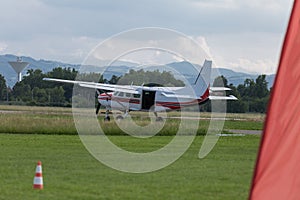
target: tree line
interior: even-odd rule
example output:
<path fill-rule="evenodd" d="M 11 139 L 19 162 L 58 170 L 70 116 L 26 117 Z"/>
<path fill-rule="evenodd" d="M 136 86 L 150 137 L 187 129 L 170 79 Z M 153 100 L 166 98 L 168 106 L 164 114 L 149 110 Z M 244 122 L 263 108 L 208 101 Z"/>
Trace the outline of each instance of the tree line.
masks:
<path fill-rule="evenodd" d="M 213 87 L 227 87 L 232 90 L 226 92 L 226 95 L 232 95 L 236 96 L 239 100 L 231 101 L 227 101 L 227 112 L 234 113 L 244 113 L 248 112 L 265 113 L 267 109 L 267 105 L 269 100 L 270 94 L 271 89 L 268 88 L 268 83 L 266 80 L 266 75 L 259 75 L 255 80 L 251 79 L 246 79 L 243 84 L 239 84 L 237 87 L 232 84 L 228 84 L 228 80 L 224 76 L 220 76 L 215 79 L 213 83 Z M 210 111 L 210 105 L 209 104 L 200 108 L 204 111 Z"/>
<path fill-rule="evenodd" d="M 75 69 L 56 67 L 52 71 L 45 73 L 38 69 L 34 70 L 30 69 L 20 82 L 16 83 L 12 88 L 7 88 L 6 82 L 3 76 L 0 73 L 0 101 L 4 102 L 8 102 L 12 104 L 40 105 L 49 106 L 71 106 L 73 88 L 73 84 L 43 81 L 42 78 L 55 78 L 72 80 L 93 81 L 97 80 L 98 83 L 123 84 L 128 84 L 141 85 L 145 83 L 153 83 L 165 86 L 181 86 L 185 85 L 182 81 L 178 80 L 169 72 L 161 72 L 157 70 L 153 71 L 136 70 L 131 70 L 123 76 L 117 76 L 113 75 L 110 80 L 104 79 L 102 74 L 96 73 L 80 74 Z M 252 112 L 266 112 L 267 104 L 269 99 L 270 93 L 266 79 L 266 75 L 259 75 L 256 80 L 250 79 L 246 79 L 243 84 L 236 86 L 229 84 L 227 79 L 223 76 L 220 76 L 215 79 L 213 83 L 213 87 L 227 87 L 232 89 L 226 93 L 228 95 L 233 95 L 237 97 L 238 101 L 227 101 L 227 112 L 237 113 Z M 210 102 L 201 107 L 201 111 L 210 111 Z"/>
<path fill-rule="evenodd" d="M 18 82 L 11 88 L 7 88 L 6 83 L 4 77 L 0 74 L 0 100 L 7 101 L 11 104 L 41 105 L 58 106 L 70 106 L 70 100 L 72 96 L 72 85 L 68 84 L 55 83 L 43 81 L 43 78 L 48 77 L 54 77 L 67 79 L 74 80 L 78 72 L 74 69 L 66 68 L 62 68 L 58 67 L 47 73 L 43 73 L 40 69 L 35 70 L 31 69 L 28 70 L 26 76 L 23 77 L 22 81 Z"/>
<path fill-rule="evenodd" d="M 140 85 L 151 82 L 150 80 L 165 86 L 184 86 L 183 82 L 174 78 L 174 77 L 170 72 L 155 70 L 156 71 L 132 70 L 122 76 L 118 76 L 114 75 L 108 80 L 104 78 L 102 74 L 96 73 L 91 73 L 79 74 L 77 70 L 69 68 L 56 67 L 52 71 L 45 73 L 38 69 L 35 70 L 31 69 L 28 70 L 26 76 L 23 77 L 22 81 L 18 82 L 11 88 L 7 88 L 6 81 L 0 73 L 0 101 L 12 104 L 20 104 L 46 106 L 63 106 L 70 107 L 72 102 L 73 84 L 44 81 L 43 78 L 53 78 L 71 80 L 76 80 L 97 82 L 101 83 L 129 85 L 133 83 L 136 85 Z M 89 94 L 91 93 L 87 92 L 85 93 Z M 84 88 L 86 90 L 90 90 L 85 88 Z"/>

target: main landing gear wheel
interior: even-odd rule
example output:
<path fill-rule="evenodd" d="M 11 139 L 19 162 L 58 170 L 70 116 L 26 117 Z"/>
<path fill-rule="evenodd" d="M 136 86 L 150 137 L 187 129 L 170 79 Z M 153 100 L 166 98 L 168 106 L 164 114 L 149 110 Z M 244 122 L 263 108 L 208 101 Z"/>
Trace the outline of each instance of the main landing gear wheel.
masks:
<path fill-rule="evenodd" d="M 108 116 L 107 115 L 104 119 L 104 121 L 110 121 L 110 117 Z"/>

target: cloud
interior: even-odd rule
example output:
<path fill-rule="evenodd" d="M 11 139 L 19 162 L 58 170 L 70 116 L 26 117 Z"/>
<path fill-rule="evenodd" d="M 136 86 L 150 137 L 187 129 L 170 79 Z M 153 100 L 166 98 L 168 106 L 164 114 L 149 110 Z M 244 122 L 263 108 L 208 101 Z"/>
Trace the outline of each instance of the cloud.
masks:
<path fill-rule="evenodd" d="M 0 6 L 1 29 L 0 36 L 3 45 L 0 44 L 0 53 L 22 53 L 38 58 L 52 59 L 75 63 L 80 63 L 92 48 L 106 38 L 125 30 L 140 27 L 161 27 L 170 28 L 184 33 L 195 39 L 216 61 L 219 65 L 230 68 L 230 63 L 240 63 L 239 59 L 245 59 L 255 64 L 256 60 L 266 61 L 270 60 L 276 63 L 280 49 L 281 39 L 284 34 L 293 0 L 162 0 L 142 1 L 136 0 L 120 1 L 90 0 L 83 1 L 79 0 L 31 0 L 25 1 L 11 0 L 9 1 L 1 1 Z M 177 43 L 188 52 L 189 44 L 179 40 L 171 44 L 176 47 Z"/>
<path fill-rule="evenodd" d="M 203 8 L 208 9 L 237 9 L 238 6 L 237 1 L 233 0 L 206 0 L 202 1 L 192 0 L 192 4 L 199 7 L 203 9 Z"/>
<path fill-rule="evenodd" d="M 236 33 L 217 35 L 213 34 L 205 38 L 209 47 L 214 60 L 218 67 L 233 68 L 239 71 L 243 71 L 259 73 L 276 73 L 277 65 L 279 58 L 284 37 L 284 33 L 275 33 L 255 32 L 243 33 L 245 34 Z M 253 67 L 249 66 L 252 62 Z M 245 67 L 241 66 L 245 63 Z"/>
<path fill-rule="evenodd" d="M 279 49 L 280 39 L 280 35 L 272 35 L 267 39 L 261 39 L 266 37 L 266 33 L 260 33 L 258 34 L 247 34 L 243 36 L 248 39 L 244 41 L 242 36 L 236 35 L 231 35 L 223 36 L 222 41 L 228 41 L 227 44 L 223 42 L 219 45 L 215 45 L 216 48 L 212 48 L 207 40 L 207 38 L 202 36 L 194 37 L 195 41 L 197 41 L 200 47 L 203 48 L 210 58 L 207 59 L 212 59 L 215 66 L 218 67 L 222 67 L 232 69 L 236 71 L 243 72 L 258 74 L 272 74 L 276 72 L 277 66 L 277 54 L 273 49 Z M 254 52 L 252 51 L 257 51 L 262 56 L 253 56 Z M 224 49 L 224 51 L 228 51 L 231 55 L 224 54 L 220 49 Z M 260 43 L 260 46 L 254 45 L 255 47 L 254 49 L 250 44 L 256 44 Z M 268 52 L 266 51 L 271 48 L 273 48 L 272 52 Z M 237 44 L 238 48 L 234 47 Z M 223 48 L 219 46 L 224 45 Z M 260 41 L 264 40 L 264 42 Z"/>
<path fill-rule="evenodd" d="M 46 25 L 49 31 L 49 26 L 45 24 L 48 20 L 45 18 L 49 15 L 47 8 L 42 5 L 38 0 L 32 0 L 24 1 L 13 0 L 9 1 L 1 1 L 0 6 L 1 29 L 4 30 L 0 32 L 0 38 L 7 40 L 15 40 L 22 41 L 34 37 L 36 33 L 41 32 Z"/>
<path fill-rule="evenodd" d="M 285 12 L 286 4 L 291 5 L 291 0 L 290 1 L 284 0 L 254 0 L 250 1 L 244 0 L 196 0 L 190 0 L 191 4 L 201 9 L 220 10 L 237 10 L 235 11 L 242 10 L 250 10 L 248 9 L 254 10 L 261 11 L 259 10 L 264 10 L 268 11 L 269 14 L 275 11 L 278 15 L 278 12 Z"/>
<path fill-rule="evenodd" d="M 0 53 L 4 52 L 7 48 L 8 46 L 6 43 L 2 42 L 0 42 Z"/>
<path fill-rule="evenodd" d="M 270 12 L 284 12 L 284 10 L 287 4 L 291 5 L 291 2 L 293 1 L 281 0 L 259 0 L 245 1 L 241 0 L 237 2 L 239 2 L 239 6 L 240 6 L 261 10 L 267 10 Z"/>
<path fill-rule="evenodd" d="M 197 43 L 199 44 L 200 48 L 201 48 L 205 51 L 208 56 L 208 57 L 213 58 L 213 56 L 211 52 L 210 48 L 207 42 L 205 37 L 201 36 L 196 37 L 194 38 Z"/>
<path fill-rule="evenodd" d="M 239 58 L 234 62 L 228 63 L 231 67 L 231 69 L 242 72 L 247 72 L 257 74 L 272 74 L 276 72 L 277 64 L 277 63 L 272 60 L 267 59 L 261 60 L 251 60 L 244 58 Z"/>
<path fill-rule="evenodd" d="M 12 0 L 1 3 L 1 9 L 0 16 L 2 20 L 2 26 L 5 31 L 0 33 L 0 38 L 11 38 L 15 39 L 26 38 L 33 38 L 42 35 L 70 35 L 78 37 L 85 35 L 89 37 L 93 37 L 104 38 L 125 30 L 138 27 L 155 26 L 170 28 L 183 32 L 190 35 L 203 35 L 212 33 L 239 32 L 262 30 L 271 32 L 281 30 L 282 26 L 287 18 L 282 15 L 288 16 L 291 0 L 286 1 L 280 0 L 256 0 L 252 1 L 238 0 L 165 0 L 141 1 L 137 0 L 121 1 L 105 1 L 89 0 L 85 1 L 77 0 L 31 0 L 23 2 Z"/>
<path fill-rule="evenodd" d="M 90 56 L 100 59 L 109 60 L 113 60 L 118 59 L 134 61 L 135 63 L 146 64 L 163 64 L 185 60 L 195 63 L 202 64 L 205 58 L 207 59 L 207 55 L 191 37 L 169 29 L 149 28 L 142 29 L 134 29 L 114 36 L 101 43 Z"/>
<path fill-rule="evenodd" d="M 93 38 L 82 36 L 83 37 L 55 36 L 49 36 L 45 37 L 39 37 L 27 40 L 20 43 L 19 41 L 10 41 L 7 44 L 7 48 L 1 53 L 10 53 L 15 54 L 21 56 L 21 55 L 26 56 L 30 56 L 37 59 L 43 58 L 44 59 L 55 60 L 72 63 L 81 63 L 89 52 L 101 41 L 101 39 Z"/>

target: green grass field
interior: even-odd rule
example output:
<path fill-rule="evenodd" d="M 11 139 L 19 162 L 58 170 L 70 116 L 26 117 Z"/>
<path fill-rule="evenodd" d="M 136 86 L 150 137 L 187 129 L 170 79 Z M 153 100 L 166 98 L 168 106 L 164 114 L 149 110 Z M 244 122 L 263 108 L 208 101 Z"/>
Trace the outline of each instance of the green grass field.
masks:
<path fill-rule="evenodd" d="M 132 174 L 120 172 L 109 168 L 96 160 L 86 151 L 78 136 L 54 135 L 0 134 L 1 157 L 0 162 L 0 199 L 246 199 L 248 193 L 259 140 L 259 136 L 229 137 L 222 137 L 213 150 L 207 157 L 201 160 L 197 158 L 203 137 L 198 135 L 187 152 L 173 164 L 159 171 L 143 174 Z M 44 190 L 40 191 L 32 189 L 32 183 L 35 171 L 35 167 L 38 160 L 42 160 L 43 166 Z M 125 136 L 111 136 L 112 141 L 122 144 L 126 147 L 143 150 L 144 146 L 136 143 L 132 138 Z M 157 146 L 157 143 L 163 143 L 171 139 L 167 136 L 156 136 L 148 146 Z"/>
<path fill-rule="evenodd" d="M 0 146 L 1 152 L 0 157 L 0 199 L 223 199 L 247 199 L 260 138 L 256 135 L 249 135 L 238 137 L 221 137 L 215 147 L 208 156 L 199 160 L 198 155 L 204 136 L 197 136 L 187 152 L 175 162 L 169 166 L 158 171 L 144 174 L 132 174 L 116 171 L 102 164 L 90 155 L 81 142 L 77 135 L 70 109 L 60 108 L 53 108 L 9 106 L 0 106 Z M 173 136 L 156 136 L 143 142 L 139 139 L 126 136 L 109 136 L 110 140 L 122 148 L 137 152 L 147 152 L 162 147 L 171 140 Z M 244 114 L 240 115 L 228 114 L 228 119 L 225 123 L 225 128 L 230 129 L 261 130 L 263 122 L 264 115 Z M 33 179 L 38 159 L 43 162 L 44 190 L 32 190 Z M 207 129 L 208 121 L 203 119 L 200 123 L 200 129 Z M 176 112 L 171 114 L 176 116 Z M 110 122 L 112 127 L 114 122 Z"/>

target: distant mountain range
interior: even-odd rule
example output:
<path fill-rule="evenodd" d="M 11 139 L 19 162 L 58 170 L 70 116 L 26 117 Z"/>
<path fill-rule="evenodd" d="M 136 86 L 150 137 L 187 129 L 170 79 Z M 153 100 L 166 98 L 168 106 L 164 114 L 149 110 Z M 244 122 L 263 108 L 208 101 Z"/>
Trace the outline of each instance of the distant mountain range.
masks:
<path fill-rule="evenodd" d="M 82 66 L 79 64 L 71 64 L 55 61 L 46 60 L 40 59 L 41 60 L 36 60 L 30 57 L 22 56 L 22 61 L 30 63 L 22 72 L 22 75 L 25 76 L 28 69 L 41 69 L 44 73 L 50 71 L 54 68 L 58 67 L 67 68 L 74 68 L 77 70 L 81 69 L 87 72 L 99 72 L 104 73 L 104 78 L 110 79 L 112 75 L 119 76 L 127 72 L 132 68 L 137 68 L 138 64 L 135 63 L 119 61 L 113 64 L 113 66 L 107 67 L 86 66 Z M 173 71 L 184 76 L 191 82 L 195 79 L 195 77 L 199 72 L 200 67 L 195 65 L 195 66 L 187 62 L 176 62 L 168 64 L 163 68 L 160 66 L 154 66 L 148 67 L 152 70 L 158 69 L 159 70 L 168 70 Z M 256 79 L 259 74 L 251 74 L 240 72 L 236 72 L 232 70 L 224 68 L 212 68 L 212 82 L 216 76 L 222 75 L 227 78 L 228 82 L 236 86 L 240 84 L 243 84 L 245 79 Z M 8 61 L 16 61 L 18 56 L 7 54 L 5 55 L 0 55 L 0 72 L 5 78 L 8 84 L 11 88 L 16 83 L 17 79 L 17 74 L 8 63 Z M 270 75 L 267 75 L 268 86 L 271 87 L 273 84 L 275 76 L 274 74 Z"/>
<path fill-rule="evenodd" d="M 50 71 L 54 68 L 59 66 L 64 67 L 76 68 L 77 70 L 79 67 L 79 65 L 68 64 L 60 62 L 54 61 L 40 60 L 36 60 L 30 57 L 21 56 L 22 60 L 22 61 L 30 63 L 29 64 L 22 72 L 22 76 L 26 75 L 27 70 L 30 69 L 40 69 L 44 72 L 46 72 Z M 15 61 L 17 60 L 17 56 L 8 54 L 6 55 L 0 55 L 0 74 L 2 74 L 5 78 L 7 82 L 7 83 L 11 88 L 17 81 L 17 77 L 16 73 L 13 69 L 8 63 L 8 61 Z"/>

